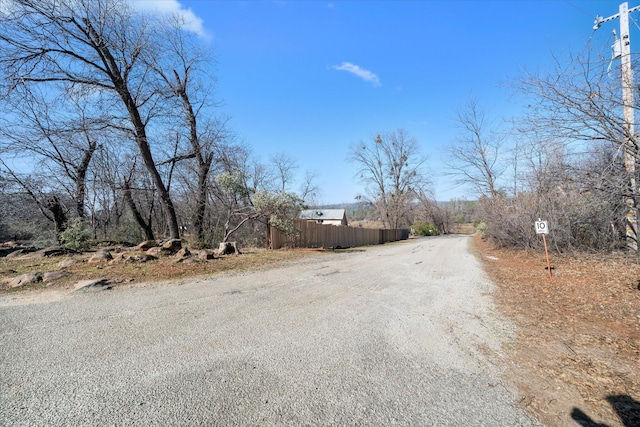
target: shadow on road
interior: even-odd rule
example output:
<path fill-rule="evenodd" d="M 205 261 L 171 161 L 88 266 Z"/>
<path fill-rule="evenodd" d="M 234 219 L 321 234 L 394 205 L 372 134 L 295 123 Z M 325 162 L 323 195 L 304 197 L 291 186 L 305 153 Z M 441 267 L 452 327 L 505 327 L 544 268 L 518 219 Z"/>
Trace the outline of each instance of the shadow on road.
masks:
<path fill-rule="evenodd" d="M 611 395 L 606 398 L 615 411 L 625 427 L 635 427 L 640 426 L 640 402 L 627 395 Z M 609 427 L 608 425 L 595 422 L 590 417 L 577 407 L 574 407 L 571 413 L 571 417 L 580 425 L 584 427 Z"/>

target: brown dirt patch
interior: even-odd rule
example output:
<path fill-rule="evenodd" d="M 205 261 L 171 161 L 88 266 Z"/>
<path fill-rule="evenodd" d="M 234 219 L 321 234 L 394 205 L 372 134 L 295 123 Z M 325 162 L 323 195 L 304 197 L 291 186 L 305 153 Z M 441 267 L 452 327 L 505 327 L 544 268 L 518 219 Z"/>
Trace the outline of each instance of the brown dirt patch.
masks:
<path fill-rule="evenodd" d="M 621 426 L 640 426 L 640 264 L 626 260 L 623 254 L 614 255 L 550 256 L 554 281 L 549 280 L 544 253 L 499 249 L 494 248 L 476 235 L 475 246 L 487 272 L 500 289 L 496 296 L 501 311 L 516 322 L 518 329 L 517 339 L 510 351 L 511 365 L 509 375 L 524 397 L 520 404 L 534 414 L 546 425 Z"/>
<path fill-rule="evenodd" d="M 176 258 L 169 256 L 146 262 L 127 262 L 118 260 L 107 263 L 91 264 L 87 262 L 93 253 L 87 253 L 70 256 L 62 256 L 31 258 L 0 258 L 0 281 L 26 273 L 40 272 L 42 274 L 53 271 L 64 270 L 72 274 L 68 276 L 48 282 L 43 282 L 12 289 L 0 284 L 0 294 L 49 291 L 47 290 L 61 291 L 73 289 L 75 283 L 85 280 L 107 279 L 110 286 L 178 279 L 189 277 L 208 276 L 228 272 L 236 272 L 266 268 L 279 263 L 299 259 L 321 251 L 301 249 L 293 250 L 268 250 L 256 248 L 242 248 L 243 255 L 218 256 L 211 260 L 200 260 L 195 256 L 179 262 Z M 68 258 L 76 259 L 82 261 L 62 269 L 58 264 Z"/>

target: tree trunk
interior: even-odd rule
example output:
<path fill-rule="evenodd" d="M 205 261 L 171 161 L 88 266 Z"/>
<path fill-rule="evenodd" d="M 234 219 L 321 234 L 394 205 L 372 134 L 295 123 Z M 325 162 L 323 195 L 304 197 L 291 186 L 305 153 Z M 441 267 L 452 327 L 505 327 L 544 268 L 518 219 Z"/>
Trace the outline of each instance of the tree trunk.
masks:
<path fill-rule="evenodd" d="M 131 210 L 137 223 L 143 231 L 145 236 L 145 240 L 155 240 L 154 234 L 151 225 L 150 221 L 147 223 L 142 216 L 135 203 L 132 196 L 129 181 L 125 180 L 124 183 L 124 197 L 127 204 Z"/>
<path fill-rule="evenodd" d="M 86 177 L 89 166 L 97 145 L 96 141 L 90 141 L 88 149 L 84 153 L 81 163 L 76 168 L 76 213 L 79 218 L 85 218 L 85 205 L 86 183 Z"/>
<path fill-rule="evenodd" d="M 91 38 L 95 48 L 100 54 L 103 61 L 107 67 L 107 72 L 112 82 L 115 89 L 125 106 L 134 129 L 135 140 L 145 165 L 157 190 L 164 210 L 167 217 L 167 224 L 171 238 L 179 238 L 179 229 L 176 212 L 169 193 L 155 165 L 146 134 L 146 128 L 137 105 L 127 85 L 125 78 L 121 75 L 121 71 L 108 46 L 103 43 L 100 36 L 95 30 L 89 20 L 84 20 L 87 30 Z"/>
<path fill-rule="evenodd" d="M 52 213 L 55 230 L 56 237 L 59 241 L 59 236 L 66 228 L 67 217 L 63 207 L 59 200 L 57 196 L 54 196 L 48 200 L 47 199 L 46 205 L 47 209 Z"/>
<path fill-rule="evenodd" d="M 207 179 L 210 167 L 210 165 L 199 165 L 198 172 L 198 184 L 196 205 L 194 217 L 194 224 L 195 234 L 198 241 L 205 241 L 204 224 L 204 219 L 206 210 L 207 190 Z"/>

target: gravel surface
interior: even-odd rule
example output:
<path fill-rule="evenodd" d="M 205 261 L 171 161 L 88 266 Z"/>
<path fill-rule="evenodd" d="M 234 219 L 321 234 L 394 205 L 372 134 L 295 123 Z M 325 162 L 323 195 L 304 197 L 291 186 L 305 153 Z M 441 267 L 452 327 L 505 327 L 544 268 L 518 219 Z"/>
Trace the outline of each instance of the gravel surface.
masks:
<path fill-rule="evenodd" d="M 514 338 L 512 327 L 494 311 L 491 293 L 495 290 L 468 249 L 469 237 L 450 236 L 418 239 L 400 243 L 308 258 L 272 269 L 184 281 L 73 292 L 54 301 L 17 305 L 10 294 L 0 299 L 0 425 L 349 425 L 528 426 L 539 425 L 517 406 L 518 399 L 501 376 L 502 347 Z"/>

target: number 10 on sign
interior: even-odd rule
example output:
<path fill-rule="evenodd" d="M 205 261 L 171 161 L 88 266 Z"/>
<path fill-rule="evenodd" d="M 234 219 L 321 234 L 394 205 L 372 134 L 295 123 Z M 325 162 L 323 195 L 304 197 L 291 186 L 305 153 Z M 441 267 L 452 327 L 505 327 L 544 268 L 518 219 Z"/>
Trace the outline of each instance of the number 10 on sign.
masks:
<path fill-rule="evenodd" d="M 548 229 L 548 225 L 547 221 L 543 221 L 539 220 L 535 222 L 535 227 L 537 235 L 538 234 L 547 234 L 549 233 Z"/>

